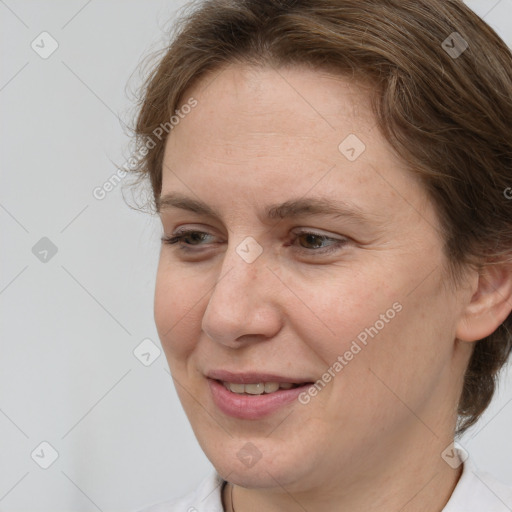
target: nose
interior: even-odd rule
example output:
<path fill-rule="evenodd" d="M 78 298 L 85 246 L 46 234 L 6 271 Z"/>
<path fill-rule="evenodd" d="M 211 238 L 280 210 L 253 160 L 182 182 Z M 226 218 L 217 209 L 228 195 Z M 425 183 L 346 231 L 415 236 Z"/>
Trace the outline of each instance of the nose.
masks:
<path fill-rule="evenodd" d="M 278 333 L 282 326 L 282 317 L 279 299 L 280 294 L 278 288 L 283 285 L 267 267 L 268 262 L 264 252 L 253 261 L 245 259 L 243 253 L 237 251 L 237 247 L 228 247 L 224 256 L 217 281 L 212 291 L 202 319 L 202 329 L 211 340 L 232 348 L 236 348 L 251 342 L 260 341 L 273 337 Z"/>

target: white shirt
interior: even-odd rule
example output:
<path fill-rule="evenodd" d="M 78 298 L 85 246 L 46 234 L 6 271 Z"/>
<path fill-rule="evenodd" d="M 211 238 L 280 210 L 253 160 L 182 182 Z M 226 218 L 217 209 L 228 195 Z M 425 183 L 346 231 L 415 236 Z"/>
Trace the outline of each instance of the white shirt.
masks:
<path fill-rule="evenodd" d="M 512 488 L 501 483 L 487 473 L 477 470 L 472 461 L 468 458 L 463 464 L 463 472 L 448 502 L 442 512 L 512 512 Z M 218 473 L 213 472 L 204 479 L 196 490 L 177 500 L 160 503 L 139 511 L 140 512 L 224 512 L 221 499 L 221 492 L 224 481 Z"/>

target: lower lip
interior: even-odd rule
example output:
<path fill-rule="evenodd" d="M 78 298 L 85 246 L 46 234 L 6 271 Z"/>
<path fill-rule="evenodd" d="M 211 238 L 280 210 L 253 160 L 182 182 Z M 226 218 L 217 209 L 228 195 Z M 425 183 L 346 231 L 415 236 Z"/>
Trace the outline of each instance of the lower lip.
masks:
<path fill-rule="evenodd" d="M 213 401 L 218 408 L 225 414 L 236 418 L 254 420 L 259 419 L 272 413 L 292 402 L 306 389 L 312 385 L 310 384 L 286 390 L 282 389 L 270 394 L 256 395 L 240 394 L 234 393 L 227 389 L 223 384 L 218 381 L 208 378 L 208 381 L 212 395 Z"/>

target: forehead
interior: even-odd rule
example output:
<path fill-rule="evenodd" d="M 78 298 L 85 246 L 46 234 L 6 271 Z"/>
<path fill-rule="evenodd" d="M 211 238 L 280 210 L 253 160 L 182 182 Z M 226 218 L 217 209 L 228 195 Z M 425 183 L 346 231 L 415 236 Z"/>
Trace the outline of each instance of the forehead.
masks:
<path fill-rule="evenodd" d="M 197 100 L 197 106 L 181 120 L 168 137 L 164 159 L 162 195 L 177 190 L 207 202 L 233 204 L 236 197 L 251 201 L 264 198 L 265 204 L 282 203 L 290 197 L 301 197 L 311 192 L 350 202 L 382 218 L 386 206 L 388 216 L 401 208 L 410 209 L 421 194 L 416 180 L 394 153 L 380 132 L 371 107 L 371 89 L 347 78 L 305 68 L 276 69 L 241 65 L 231 65 L 205 77 L 184 94 L 184 104 L 191 96 Z"/>
<path fill-rule="evenodd" d="M 200 108 L 194 113 L 196 118 L 219 117 L 219 109 L 223 110 L 222 120 L 233 114 L 226 129 L 232 127 L 231 133 L 238 135 L 237 126 L 248 123 L 253 124 L 254 130 L 269 131 L 273 128 L 275 136 L 279 134 L 279 128 L 284 128 L 288 134 L 314 130 L 319 135 L 341 128 L 341 124 L 351 123 L 354 130 L 368 123 L 375 124 L 371 110 L 371 95 L 375 92 L 373 87 L 345 76 L 303 66 L 289 66 L 282 68 L 266 66 L 255 66 L 240 63 L 227 65 L 214 72 L 209 73 L 183 95 L 185 99 L 193 96 L 198 99 Z M 299 118 L 307 124 L 301 124 L 297 122 Z"/>
<path fill-rule="evenodd" d="M 340 143 L 347 139 L 357 144 L 356 148 L 347 147 L 347 151 L 360 152 L 372 145 L 374 152 L 385 149 L 386 143 L 379 135 L 370 105 L 370 91 L 347 78 L 302 67 L 289 67 L 281 69 L 232 64 L 204 77 L 183 95 L 182 105 L 193 97 L 198 105 L 175 126 L 167 140 L 165 162 L 181 168 L 192 166 L 211 169 L 218 164 L 235 165 L 242 169 L 258 169 L 260 175 L 264 168 L 282 173 L 285 167 L 307 167 L 314 169 L 322 165 L 333 166 L 340 158 Z"/>

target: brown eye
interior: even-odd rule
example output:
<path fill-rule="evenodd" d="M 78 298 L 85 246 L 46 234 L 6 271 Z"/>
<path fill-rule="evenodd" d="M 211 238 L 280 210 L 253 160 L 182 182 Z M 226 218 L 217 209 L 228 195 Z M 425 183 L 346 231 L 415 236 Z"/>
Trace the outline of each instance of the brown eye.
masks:
<path fill-rule="evenodd" d="M 309 249 L 317 249 L 322 247 L 322 243 L 327 239 L 328 241 L 329 237 L 318 235 L 311 233 L 306 234 L 302 234 L 297 238 L 303 240 L 304 244 L 301 244 L 302 247 Z"/>
<path fill-rule="evenodd" d="M 195 230 L 184 230 L 179 232 L 173 236 L 164 236 L 161 238 L 162 242 L 166 244 L 171 245 L 177 244 L 178 247 L 183 250 L 187 250 L 191 247 L 197 246 L 204 245 L 202 242 L 208 241 L 208 237 L 214 238 L 214 236 L 208 233 Z"/>
<path fill-rule="evenodd" d="M 192 242 L 186 242 L 192 245 L 194 245 L 200 242 L 205 240 L 209 235 L 207 233 L 194 231 L 190 231 L 190 232 L 184 234 L 180 237 L 182 241 L 190 240 Z"/>
<path fill-rule="evenodd" d="M 346 238 L 336 238 L 321 234 L 307 231 L 303 231 L 295 233 L 295 237 L 292 241 L 291 245 L 298 241 L 299 243 L 295 244 L 298 250 L 311 253 L 312 254 L 325 254 L 342 248 L 348 241 Z"/>

